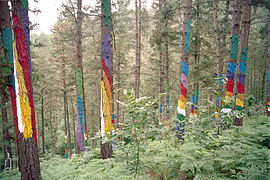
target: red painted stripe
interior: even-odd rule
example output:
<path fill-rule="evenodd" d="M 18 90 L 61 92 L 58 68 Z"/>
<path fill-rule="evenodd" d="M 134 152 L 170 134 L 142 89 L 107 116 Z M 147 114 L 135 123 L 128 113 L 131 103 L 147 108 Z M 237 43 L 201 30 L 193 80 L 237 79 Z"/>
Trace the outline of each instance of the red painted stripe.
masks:
<path fill-rule="evenodd" d="M 35 115 L 33 101 L 33 96 L 31 82 L 30 74 L 29 69 L 29 64 L 28 57 L 27 46 L 24 32 L 21 24 L 17 16 L 15 15 L 13 15 L 14 32 L 16 41 L 16 45 L 19 61 L 22 67 L 25 81 L 26 86 L 28 93 L 29 98 L 29 102 L 31 109 L 31 120 L 32 118 L 31 124 L 32 122 L 33 136 L 36 141 L 37 141 L 36 127 L 35 124 Z"/>
<path fill-rule="evenodd" d="M 230 79 L 228 79 L 227 86 L 226 85 L 226 90 L 230 92 L 233 92 L 234 84 L 234 82 Z"/>
<path fill-rule="evenodd" d="M 243 94 L 245 93 L 245 88 L 241 83 L 237 82 L 237 87 L 238 93 Z"/>
<path fill-rule="evenodd" d="M 181 93 L 187 100 L 187 90 L 183 85 L 181 82 Z"/>
<path fill-rule="evenodd" d="M 104 59 L 102 57 L 102 65 L 108 79 L 111 86 L 111 75 L 109 70 L 105 63 Z"/>
<path fill-rule="evenodd" d="M 9 86 L 9 90 L 11 99 L 12 107 L 14 118 L 15 131 L 17 139 L 17 142 L 19 142 L 18 129 L 18 124 L 17 113 L 16 100 L 15 96 L 15 92 L 12 86 Z"/>

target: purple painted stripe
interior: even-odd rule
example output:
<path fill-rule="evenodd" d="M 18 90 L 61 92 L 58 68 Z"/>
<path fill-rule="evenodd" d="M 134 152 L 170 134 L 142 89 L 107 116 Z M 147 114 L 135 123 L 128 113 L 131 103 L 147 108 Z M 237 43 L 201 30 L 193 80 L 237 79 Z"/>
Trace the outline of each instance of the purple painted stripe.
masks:
<path fill-rule="evenodd" d="M 104 34 L 102 44 L 102 58 L 104 59 L 105 63 L 111 73 L 111 38 L 109 33 L 105 33 L 107 34 Z"/>
<path fill-rule="evenodd" d="M 240 83 L 244 86 L 245 86 L 245 81 L 246 75 L 241 73 L 242 74 L 238 74 L 238 79 Z"/>
<path fill-rule="evenodd" d="M 232 71 L 227 71 L 226 77 L 229 79 L 232 79 L 230 80 L 234 81 L 234 73 L 230 72 Z"/>
<path fill-rule="evenodd" d="M 188 79 L 188 78 L 183 72 L 181 75 L 181 81 L 184 87 L 187 89 Z"/>

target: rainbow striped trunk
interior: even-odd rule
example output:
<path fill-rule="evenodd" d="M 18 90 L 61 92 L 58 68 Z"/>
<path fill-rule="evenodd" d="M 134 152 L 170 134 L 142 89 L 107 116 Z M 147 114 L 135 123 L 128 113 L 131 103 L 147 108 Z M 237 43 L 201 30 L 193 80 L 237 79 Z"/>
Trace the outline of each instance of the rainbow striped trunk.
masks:
<path fill-rule="evenodd" d="M 176 127 L 177 135 L 178 139 L 182 141 L 183 143 L 184 138 L 184 134 L 185 128 L 184 130 L 185 125 L 186 111 L 187 93 L 188 83 L 188 71 L 189 67 L 188 66 L 189 60 L 190 44 L 191 24 L 191 15 L 192 1 L 190 0 L 184 0 L 184 6 L 185 11 L 184 13 L 183 32 L 183 36 L 182 57 L 181 71 L 180 90 L 177 111 L 177 118 Z"/>
<path fill-rule="evenodd" d="M 33 95 L 31 71 L 30 41 L 29 21 L 28 14 L 28 0 L 14 0 L 12 3 L 12 17 L 10 17 L 9 6 L 7 1 L 0 3 L 1 12 L 4 24 L 1 24 L 1 31 L 4 49 L 5 51 L 5 56 L 9 63 L 13 65 L 9 88 L 14 118 L 15 130 L 17 138 L 19 154 L 18 152 L 19 168 L 21 174 L 21 178 L 24 179 L 31 176 L 34 179 L 40 179 L 40 167 L 37 143 L 37 137 L 35 121 L 35 114 L 33 100 Z"/>

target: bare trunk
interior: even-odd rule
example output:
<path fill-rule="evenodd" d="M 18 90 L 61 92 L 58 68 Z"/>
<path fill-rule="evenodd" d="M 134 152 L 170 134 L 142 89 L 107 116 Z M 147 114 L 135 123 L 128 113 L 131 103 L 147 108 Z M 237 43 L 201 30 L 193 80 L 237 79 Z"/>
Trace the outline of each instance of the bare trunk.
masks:
<path fill-rule="evenodd" d="M 42 122 L 41 124 L 42 138 L 42 154 L 45 154 L 45 141 L 44 126 L 44 94 L 42 89 L 41 96 L 41 118 Z"/>
<path fill-rule="evenodd" d="M 49 120 L 50 125 L 50 129 L 51 139 L 50 138 L 51 144 L 51 155 L 53 158 L 54 154 L 54 136 L 55 138 L 52 124 L 52 118 L 53 120 L 52 113 L 52 106 L 51 97 L 50 99 L 50 122 Z"/>
<path fill-rule="evenodd" d="M 70 126 L 69 113 L 68 98 L 66 103 L 67 103 L 66 109 L 67 119 L 67 126 L 68 140 L 68 144 L 69 152 L 70 158 L 72 153 L 71 142 L 71 135 Z"/>
<path fill-rule="evenodd" d="M 135 48 L 136 54 L 135 71 L 135 85 L 134 83 L 135 97 L 138 98 L 139 98 L 140 79 L 140 75 L 141 59 L 141 0 L 135 0 L 135 9 L 136 23 L 135 27 L 136 37 L 136 44 Z"/>
<path fill-rule="evenodd" d="M 270 6 L 269 4 L 268 11 L 268 90 L 267 105 L 267 115 L 270 116 Z"/>
<path fill-rule="evenodd" d="M 75 153 L 78 153 L 77 145 L 76 132 L 76 119 L 73 105 L 71 102 L 72 111 L 72 115 L 73 129 L 73 136 L 75 149 Z"/>

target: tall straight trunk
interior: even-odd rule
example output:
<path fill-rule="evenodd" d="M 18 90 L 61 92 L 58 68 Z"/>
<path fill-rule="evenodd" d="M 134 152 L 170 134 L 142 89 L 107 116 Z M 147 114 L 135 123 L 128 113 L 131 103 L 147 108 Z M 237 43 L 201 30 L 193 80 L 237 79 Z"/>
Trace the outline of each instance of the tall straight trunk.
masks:
<path fill-rule="evenodd" d="M 169 52 L 168 35 L 168 17 L 167 2 L 168 1 L 164 0 L 165 13 L 164 14 L 165 26 L 164 24 L 165 32 L 165 45 L 164 43 L 165 49 L 165 67 L 166 89 L 166 119 L 165 126 L 168 126 L 170 118 L 169 111 Z"/>
<path fill-rule="evenodd" d="M 164 92 L 164 87 L 163 78 L 164 80 L 163 73 L 164 73 L 163 71 L 164 67 L 163 62 L 162 43 L 162 19 L 162 6 L 163 8 L 162 0 L 159 0 L 159 16 L 158 33 L 158 41 L 159 59 L 159 94 L 165 93 Z M 159 125 L 162 125 L 163 123 L 163 111 L 162 113 L 163 105 L 163 96 L 159 96 Z"/>
<path fill-rule="evenodd" d="M 230 4 L 230 0 L 227 0 L 226 3 L 225 15 L 223 19 L 223 25 L 224 25 L 223 29 L 222 44 L 224 48 L 223 47 L 222 53 L 223 59 L 225 59 L 226 51 L 226 47 L 225 49 L 227 42 L 227 34 L 226 32 L 228 28 L 228 17 L 230 12 L 229 10 Z M 223 66 L 221 69 L 222 71 L 221 71 L 223 75 Z"/>
<path fill-rule="evenodd" d="M 50 132 L 51 138 L 50 139 L 51 151 L 51 155 L 53 158 L 54 154 L 54 136 L 55 138 L 54 133 L 52 122 L 53 117 L 52 112 L 52 102 L 50 97 L 50 117 L 49 121 L 50 127 Z"/>
<path fill-rule="evenodd" d="M 197 65 L 200 61 L 200 48 L 201 44 L 200 35 L 198 29 L 198 28 L 196 29 L 195 44 L 195 51 L 194 56 L 195 62 Z M 195 91 L 194 98 L 195 96 L 194 103 L 195 103 L 194 112 L 195 118 L 198 114 L 198 107 L 199 91 L 199 82 L 196 82 L 195 85 Z M 200 5 L 199 0 L 196 0 L 196 16 L 197 28 L 199 26 L 200 16 Z M 200 76 L 198 67 L 196 67 L 195 75 L 198 77 Z"/>
<path fill-rule="evenodd" d="M 81 130 L 83 134 L 84 139 L 84 143 L 85 151 L 87 151 L 87 136 L 88 138 L 87 131 L 86 112 L 85 100 L 84 83 L 83 70 L 82 51 L 82 47 L 81 49 L 82 43 L 82 0 L 77 0 L 77 10 L 76 29 L 77 37 L 76 41 L 77 57 L 77 68 L 76 72 L 77 82 L 77 100 L 79 116 L 81 123 Z"/>
<path fill-rule="evenodd" d="M 231 44 L 230 55 L 228 63 L 228 68 L 226 76 L 228 80 L 226 87 L 225 98 L 225 108 L 229 111 L 227 112 L 231 111 L 232 107 L 230 105 L 231 100 L 232 102 L 232 98 L 234 90 L 234 81 L 236 65 L 238 54 L 238 49 L 240 30 L 241 10 L 241 0 L 234 0 L 234 8 L 232 20 L 231 39 Z"/>
<path fill-rule="evenodd" d="M 190 43 L 191 22 L 191 16 L 192 0 L 185 0 L 183 1 L 184 9 L 184 19 L 183 23 L 182 46 L 182 53 L 181 62 L 182 60 L 180 87 L 180 92 L 178 101 L 177 114 L 177 126 L 176 131 L 177 129 L 177 135 L 180 141 L 184 142 L 184 132 L 186 113 L 186 109 L 188 81 L 188 67 L 189 63 Z"/>
<path fill-rule="evenodd" d="M 44 94 L 42 89 L 41 96 L 41 127 L 42 141 L 42 154 L 45 154 L 45 141 L 44 126 Z"/>
<path fill-rule="evenodd" d="M 111 33 L 110 35 L 111 29 L 111 1 L 109 0 L 102 0 L 101 3 L 102 14 L 101 17 L 101 40 L 102 38 L 101 45 L 101 62 L 102 66 L 101 75 L 101 111 L 100 115 L 101 115 L 100 121 L 101 133 L 102 138 L 106 136 L 111 136 L 112 132 L 113 125 L 112 116 L 112 90 L 113 92 L 112 85 L 112 66 L 111 61 L 112 63 L 111 56 Z M 111 143 L 107 142 L 101 142 L 101 158 L 104 159 L 111 158 L 113 152 Z"/>
<path fill-rule="evenodd" d="M 14 84 L 13 88 L 16 95 L 16 102 L 15 106 L 17 111 L 15 113 L 18 120 L 15 126 L 15 131 L 18 126 L 18 147 L 19 151 L 18 155 L 19 163 L 19 169 L 21 173 L 21 179 L 26 179 L 30 180 L 35 179 L 41 179 L 40 168 L 39 156 L 38 152 L 37 139 L 35 119 L 35 114 L 33 100 L 33 92 L 32 85 L 31 68 L 30 45 L 30 34 L 28 12 L 28 0 L 21 1 L 17 0 L 12 0 L 12 14 L 13 18 L 14 38 L 13 42 L 12 34 L 10 28 L 8 34 L 4 36 L 8 42 L 6 51 L 11 61 L 14 60 Z M 13 51 L 15 58 L 13 60 Z M 14 48 L 10 47 L 14 44 Z M 7 16 L 9 17 L 9 12 Z"/>
<path fill-rule="evenodd" d="M 135 81 L 134 85 L 135 95 L 136 98 L 139 98 L 140 79 L 140 75 L 141 61 L 141 0 L 135 0 L 135 12 L 136 20 L 135 24 L 136 42 L 135 49 L 136 53 L 135 70 Z"/>
<path fill-rule="evenodd" d="M 117 65 L 117 100 L 120 101 L 120 96 L 121 80 L 121 76 L 120 72 L 121 68 L 120 69 L 121 65 L 121 57 L 119 57 Z M 117 103 L 116 112 L 116 116 L 117 122 L 115 122 L 116 126 L 116 130 L 118 126 L 118 124 L 120 121 L 120 103 Z"/>
<path fill-rule="evenodd" d="M 270 116 L 270 6 L 269 4 L 268 11 L 268 90 L 267 105 L 267 115 Z"/>
<path fill-rule="evenodd" d="M 8 120 L 8 114 L 7 109 L 8 95 L 6 91 L 7 87 L 10 86 L 9 83 L 9 75 L 2 73 L 0 75 L 1 82 L 0 87 L 0 96 L 1 100 L 0 103 L 2 115 L 2 119 L 3 139 L 3 146 L 4 160 L 5 168 L 8 167 L 12 167 L 12 155 L 10 143 L 10 137 L 8 125 L 7 126 Z M 9 60 L 7 56 L 7 52 L 4 52 L 4 54 L 1 54 L 3 52 L 2 49 L 6 48 L 5 47 L 5 43 L 4 40 L 5 32 L 4 32 L 8 27 L 10 31 L 11 23 L 10 25 L 11 22 L 9 14 L 9 7 L 7 2 L 0 2 L 0 13 L 1 11 L 0 18 L 0 45 L 1 51 L 0 51 L 1 56 L 4 56 L 5 58 L 4 62 L 1 62 L 8 64 Z M 7 67 L 9 66 L 5 67 L 3 68 L 9 68 Z"/>
<path fill-rule="evenodd" d="M 67 103 L 66 107 L 67 121 L 67 127 L 68 141 L 69 154 L 71 158 L 72 151 L 71 144 L 71 134 L 70 127 L 69 112 L 69 104 L 68 106 L 69 102 L 68 104 L 68 99 L 67 97 L 67 102 L 65 103 Z"/>
<path fill-rule="evenodd" d="M 63 111 L 64 115 L 64 126 L 65 142 L 65 157 L 67 160 L 68 156 L 68 152 L 67 137 L 67 112 L 66 114 L 67 106 L 67 99 L 66 84 L 65 79 L 63 81 L 64 86 L 63 95 L 64 102 L 63 100 L 64 103 L 63 106 L 64 107 Z M 65 71 L 63 68 L 64 75 L 63 78 L 65 78 Z"/>
<path fill-rule="evenodd" d="M 248 41 L 250 29 L 250 23 L 251 5 L 251 0 L 247 0 L 242 2 L 243 15 L 242 16 L 242 26 L 240 44 L 240 61 L 238 65 L 237 85 L 236 104 L 236 110 L 240 110 L 241 111 L 244 107 L 244 100 L 245 88 L 246 70 L 246 66 L 248 51 Z M 243 120 L 243 118 L 236 117 L 234 120 L 233 124 L 237 126 L 242 126 Z"/>
<path fill-rule="evenodd" d="M 221 36 L 218 21 L 218 13 L 217 8 L 218 10 L 217 1 L 218 0 L 213 0 L 213 6 L 214 24 L 215 31 L 216 49 L 216 53 L 217 69 L 218 87 L 217 91 L 218 93 L 216 102 L 215 117 L 217 121 L 219 117 L 219 113 L 221 105 L 221 98 L 220 98 L 223 87 L 222 79 L 223 73 L 223 60 L 221 42 Z M 228 12 L 229 5 L 229 1 L 227 1 L 226 6 L 226 13 L 224 19 L 224 30 L 227 26 L 228 16 L 227 10 Z M 227 47 L 226 46 L 226 35 L 223 31 L 223 48 Z"/>

